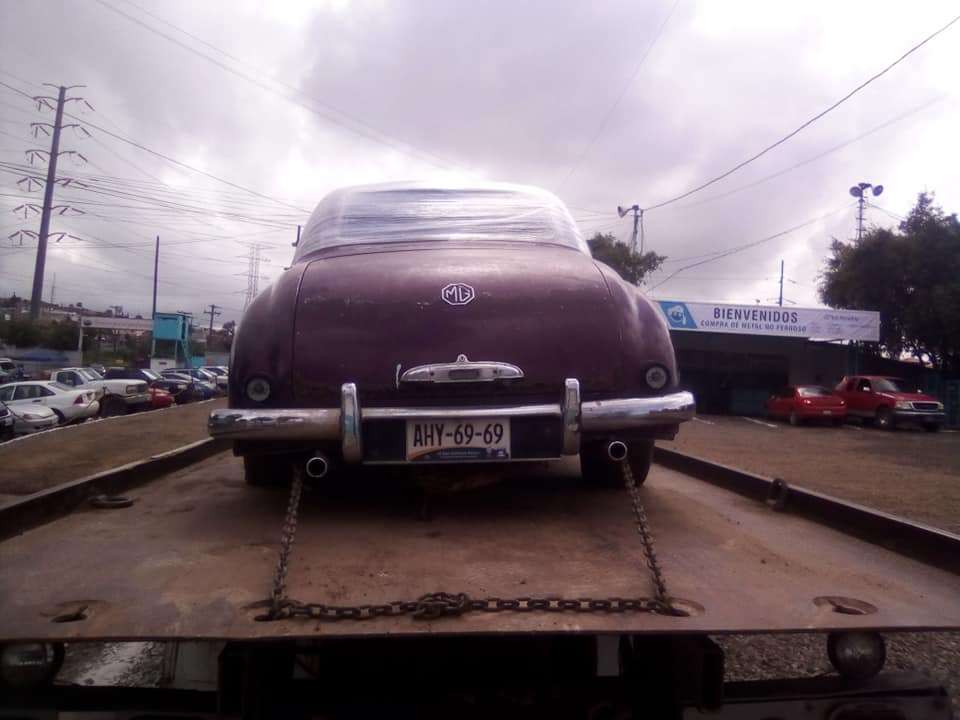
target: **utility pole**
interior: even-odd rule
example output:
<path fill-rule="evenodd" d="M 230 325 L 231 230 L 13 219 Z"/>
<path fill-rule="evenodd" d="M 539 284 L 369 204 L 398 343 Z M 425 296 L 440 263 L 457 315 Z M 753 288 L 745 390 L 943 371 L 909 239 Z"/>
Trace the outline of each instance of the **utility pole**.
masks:
<path fill-rule="evenodd" d="M 635 204 L 626 208 L 619 206 L 617 208 L 618 214 L 622 219 L 629 212 L 633 211 L 633 229 L 631 247 L 632 252 L 637 252 L 638 230 L 640 239 L 639 251 L 642 256 L 644 249 L 644 234 L 642 221 L 643 219 L 643 209 Z"/>
<path fill-rule="evenodd" d="M 51 305 L 55 305 L 55 299 L 56 277 L 56 273 L 54 273 L 52 282 L 50 300 Z"/>
<path fill-rule="evenodd" d="M 55 120 L 52 132 L 52 139 L 47 171 L 47 175 L 41 219 L 31 298 L 31 320 L 36 321 L 39 317 L 42 300 L 42 289 L 53 199 L 60 139 L 66 91 L 66 86 L 59 86 Z"/>
<path fill-rule="evenodd" d="M 209 310 L 204 310 L 204 314 L 210 315 L 209 333 L 212 334 L 213 329 L 214 317 L 222 314 L 219 310 L 220 306 L 214 305 L 216 304 L 211 304 Z"/>
<path fill-rule="evenodd" d="M 778 304 L 781 308 L 783 305 L 783 294 L 784 272 L 784 260 L 781 260 L 780 272 L 779 285 L 779 297 Z"/>
<path fill-rule="evenodd" d="M 78 324 L 79 328 L 78 335 L 78 344 L 77 349 L 81 354 L 81 365 L 82 363 L 83 339 L 83 308 L 82 303 L 77 302 L 78 314 Z"/>
<path fill-rule="evenodd" d="M 152 312 L 151 319 L 155 319 L 156 314 L 157 300 L 158 271 L 159 251 L 159 235 L 156 236 L 154 269 L 153 282 L 153 291 Z"/>

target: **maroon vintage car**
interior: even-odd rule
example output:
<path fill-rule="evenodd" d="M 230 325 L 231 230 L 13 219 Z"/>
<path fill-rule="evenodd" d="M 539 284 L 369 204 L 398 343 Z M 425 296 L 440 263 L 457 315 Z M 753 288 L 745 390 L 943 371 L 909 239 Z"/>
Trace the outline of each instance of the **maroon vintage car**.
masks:
<path fill-rule="evenodd" d="M 664 321 L 637 288 L 594 259 L 565 206 L 553 194 L 530 187 L 485 183 L 459 187 L 408 183 L 345 188 L 327 195 L 310 217 L 290 268 L 251 303 L 234 338 L 229 406 L 210 415 L 210 434 L 233 440 L 251 485 L 288 481 L 295 462 L 311 477 L 321 477 L 333 463 L 465 463 L 539 460 L 579 454 L 586 477 L 619 483 L 618 460 L 628 459 L 639 483 L 646 477 L 655 438 L 670 438 L 695 411 L 692 394 L 678 390 L 674 353 Z"/>

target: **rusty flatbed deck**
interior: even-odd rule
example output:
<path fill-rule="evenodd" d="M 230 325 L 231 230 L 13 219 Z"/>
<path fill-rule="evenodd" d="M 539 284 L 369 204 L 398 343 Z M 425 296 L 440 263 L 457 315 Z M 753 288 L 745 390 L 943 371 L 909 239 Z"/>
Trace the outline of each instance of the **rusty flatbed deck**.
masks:
<path fill-rule="evenodd" d="M 262 609 L 249 606 L 268 597 L 287 492 L 245 487 L 239 460 L 222 454 L 133 490 L 134 507 L 116 510 L 84 509 L 0 543 L 0 641 L 23 639 L 138 639 L 319 637 L 400 634 L 571 632 L 757 632 L 847 629 L 954 629 L 960 627 L 960 575 L 920 563 L 799 517 L 774 512 L 765 505 L 657 465 L 642 491 L 671 593 L 703 608 L 689 618 L 642 614 L 477 612 L 428 622 L 405 617 L 319 623 L 305 620 L 255 622 Z M 419 520 L 419 500 L 390 477 L 356 478 L 354 489 L 334 494 L 311 492 L 304 496 L 289 579 L 290 597 L 341 605 L 409 600 L 431 591 L 465 592 L 476 598 L 492 596 L 648 596 L 653 594 L 625 492 L 585 488 L 574 461 L 526 471 L 522 478 L 435 498 L 430 521 Z M 841 614 L 814 598 L 839 595 L 877 608 L 868 615 Z M 54 617 L 86 606 L 85 620 L 53 623 Z"/>

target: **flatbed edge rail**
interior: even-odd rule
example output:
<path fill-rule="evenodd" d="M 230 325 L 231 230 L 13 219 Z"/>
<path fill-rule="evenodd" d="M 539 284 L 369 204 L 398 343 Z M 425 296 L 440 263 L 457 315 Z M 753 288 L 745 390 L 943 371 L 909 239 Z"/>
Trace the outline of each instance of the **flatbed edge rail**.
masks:
<path fill-rule="evenodd" d="M 0 507 L 0 540 L 7 539 L 32 528 L 68 514 L 90 498 L 102 494 L 116 494 L 151 481 L 165 474 L 175 471 L 229 449 L 229 443 L 211 438 L 206 438 L 150 457 L 45 489 L 14 500 Z"/>
<path fill-rule="evenodd" d="M 659 446 L 655 448 L 654 460 L 660 465 L 710 483 L 751 499 L 769 504 L 774 510 L 796 514 L 883 547 L 891 551 L 956 574 L 960 574 L 960 536 L 943 530 L 800 486 L 790 484 L 781 479 L 769 478 L 689 454 Z"/>

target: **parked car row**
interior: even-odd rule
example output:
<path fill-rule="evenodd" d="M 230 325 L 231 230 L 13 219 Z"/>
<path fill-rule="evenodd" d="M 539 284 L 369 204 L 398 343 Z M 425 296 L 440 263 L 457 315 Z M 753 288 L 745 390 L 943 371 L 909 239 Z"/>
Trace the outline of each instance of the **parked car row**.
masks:
<path fill-rule="evenodd" d="M 100 408 L 97 391 L 90 389 L 76 389 L 55 381 L 27 381 L 0 385 L 0 400 L 13 418 L 12 429 L 13 434 L 23 434 L 35 432 L 62 424 L 77 423 L 98 415 Z"/>
<path fill-rule="evenodd" d="M 42 431 L 59 425 L 81 423 L 92 417 L 108 417 L 217 397 L 226 393 L 228 372 L 226 368 L 187 368 L 168 370 L 158 373 L 148 369 L 125 367 L 102 368 L 103 373 L 91 366 L 62 368 L 51 372 L 48 380 L 6 380 L 0 376 L 0 440 L 12 436 Z"/>
<path fill-rule="evenodd" d="M 903 380 L 889 376 L 845 376 L 833 390 L 818 385 L 802 385 L 785 387 L 772 395 L 766 404 L 768 418 L 788 420 L 792 425 L 815 421 L 826 421 L 839 426 L 854 417 L 864 424 L 873 424 L 882 429 L 893 430 L 899 425 L 918 425 L 928 432 L 938 432 L 945 420 L 944 406 L 937 399 L 918 390 L 911 393 Z"/>

